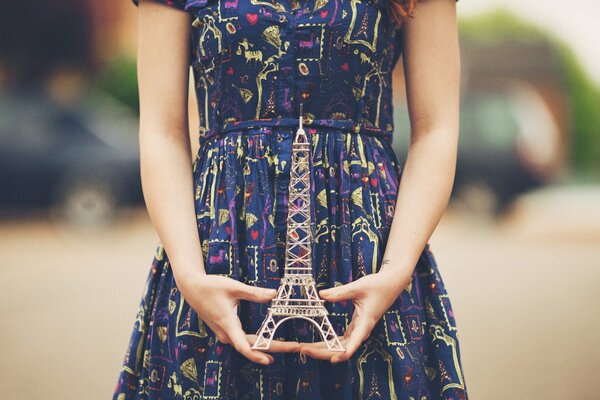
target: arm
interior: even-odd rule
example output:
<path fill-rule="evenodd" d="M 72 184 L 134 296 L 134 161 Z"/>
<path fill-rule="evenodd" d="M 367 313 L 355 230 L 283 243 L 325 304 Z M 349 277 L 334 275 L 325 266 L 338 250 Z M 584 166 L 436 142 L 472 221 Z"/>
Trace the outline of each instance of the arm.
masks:
<path fill-rule="evenodd" d="M 167 252 L 176 281 L 183 284 L 185 275 L 194 272 L 205 272 L 196 222 L 194 202 L 188 115 L 189 46 L 190 24 L 188 14 L 152 1 L 141 0 L 138 9 L 138 40 L 137 67 L 140 107 L 140 126 L 139 133 L 141 174 L 144 197 L 150 218 Z"/>
<path fill-rule="evenodd" d="M 381 268 L 378 273 L 367 275 L 346 285 L 320 291 L 321 298 L 335 302 L 349 299 L 353 301 L 356 310 L 342 340 L 347 352 L 332 354 L 320 343 L 302 346 L 301 351 L 315 358 L 328 359 L 334 362 L 347 360 L 369 336 L 373 328 L 408 284 L 421 253 L 447 207 L 454 179 L 458 141 L 460 64 L 455 0 L 427 0 L 417 3 L 414 19 L 407 22 L 403 28 L 404 62 L 407 87 L 407 97 L 411 122 L 411 141 L 398 192 L 395 211 Z"/>
<path fill-rule="evenodd" d="M 440 220 L 448 204 L 455 176 L 459 128 L 460 59 L 456 21 L 455 2 L 444 0 L 430 0 L 420 3 L 416 10 L 415 19 L 406 24 L 404 31 L 404 68 L 406 76 L 408 106 L 411 124 L 411 140 L 397 198 L 397 203 L 388 241 L 382 263 L 382 271 L 395 277 L 400 291 L 406 286 L 423 249 Z"/>
<path fill-rule="evenodd" d="M 276 291 L 248 285 L 228 277 L 206 274 L 197 224 L 194 200 L 194 189 L 187 108 L 189 78 L 190 36 L 191 15 L 151 0 L 140 0 L 138 11 L 138 74 L 140 105 L 140 132 L 141 174 L 144 197 L 151 220 L 167 253 L 176 283 L 184 298 L 215 333 L 217 340 L 229 344 L 249 359 L 266 365 L 274 361 L 273 357 L 250 347 L 256 336 L 244 334 L 237 312 L 239 300 L 243 299 L 258 302 L 268 302 L 276 295 Z M 276 341 L 270 351 L 297 351 L 298 344 Z"/>

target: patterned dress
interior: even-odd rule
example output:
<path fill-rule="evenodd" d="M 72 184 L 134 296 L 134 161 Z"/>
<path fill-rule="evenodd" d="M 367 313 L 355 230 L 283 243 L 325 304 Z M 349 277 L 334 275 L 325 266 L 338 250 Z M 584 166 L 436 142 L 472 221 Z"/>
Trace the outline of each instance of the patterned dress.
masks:
<path fill-rule="evenodd" d="M 402 169 L 391 146 L 393 130 L 392 71 L 402 51 L 399 30 L 393 26 L 384 0 L 158 0 L 189 14 L 192 31 L 190 55 L 200 115 L 200 147 L 193 165 L 197 224 L 208 273 L 224 275 L 254 286 L 277 288 L 284 269 L 288 191 L 292 143 L 302 102 L 304 126 L 312 142 L 313 272 L 319 289 L 345 284 L 379 269 L 390 228 Z M 410 282 L 349 361 L 336 364 L 294 353 L 273 353 L 276 363 L 266 366 L 250 362 L 231 346 L 216 341 L 214 334 L 179 293 L 166 250 L 158 243 L 113 399 L 199 399 L 313 400 L 388 399 L 433 400 L 468 399 L 452 306 L 429 245 L 425 245 Z M 321 337 L 308 321 L 293 319 L 277 329 L 276 339 L 318 341 Z M 270 305 L 242 301 L 238 311 L 245 332 L 256 333 Z M 342 335 L 352 317 L 353 302 L 325 303 L 337 334 Z"/>

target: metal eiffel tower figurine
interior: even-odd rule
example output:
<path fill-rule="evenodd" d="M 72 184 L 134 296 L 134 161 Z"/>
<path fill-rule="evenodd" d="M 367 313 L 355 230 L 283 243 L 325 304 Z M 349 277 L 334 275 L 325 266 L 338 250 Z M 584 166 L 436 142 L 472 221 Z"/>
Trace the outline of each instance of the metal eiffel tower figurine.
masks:
<path fill-rule="evenodd" d="M 311 223 L 310 182 L 310 144 L 303 128 L 302 107 L 301 103 L 299 126 L 293 142 L 287 223 L 286 256 L 284 275 L 281 280 L 277 295 L 271 302 L 267 315 L 257 333 L 257 339 L 251 348 L 262 350 L 268 350 L 273 339 L 277 328 L 284 322 L 290 319 L 299 318 L 310 321 L 319 331 L 323 340 L 330 351 L 345 351 L 328 317 L 328 312 L 324 305 L 325 301 L 319 298 L 314 278 L 312 274 L 312 254 L 311 249 L 313 238 Z"/>

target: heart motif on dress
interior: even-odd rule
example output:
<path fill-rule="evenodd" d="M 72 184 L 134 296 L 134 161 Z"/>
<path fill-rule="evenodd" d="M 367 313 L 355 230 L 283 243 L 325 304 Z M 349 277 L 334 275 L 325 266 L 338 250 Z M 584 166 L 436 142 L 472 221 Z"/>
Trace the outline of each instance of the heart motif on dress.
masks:
<path fill-rule="evenodd" d="M 328 14 L 328 11 L 330 10 L 321 10 L 320 13 L 321 18 L 326 18 Z"/>
<path fill-rule="evenodd" d="M 258 14 L 254 13 L 247 13 L 246 16 L 246 18 L 250 25 L 254 26 L 257 23 L 258 19 Z"/>
<path fill-rule="evenodd" d="M 256 230 L 252 230 L 251 232 L 251 236 L 253 240 L 256 240 L 258 238 L 259 234 L 260 233 Z"/>
<path fill-rule="evenodd" d="M 234 74 L 234 70 L 233 67 L 229 67 L 226 72 L 229 76 L 232 76 Z"/>

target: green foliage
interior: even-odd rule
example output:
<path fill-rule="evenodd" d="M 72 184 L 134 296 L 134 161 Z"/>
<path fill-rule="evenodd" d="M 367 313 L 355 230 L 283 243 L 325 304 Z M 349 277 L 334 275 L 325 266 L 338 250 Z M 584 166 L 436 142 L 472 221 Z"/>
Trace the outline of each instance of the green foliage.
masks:
<path fill-rule="evenodd" d="M 541 38 L 548 37 L 548 34 L 540 28 L 530 23 L 523 21 L 510 12 L 504 9 L 500 9 L 494 12 L 471 18 L 461 18 L 460 23 L 460 31 L 461 33 L 479 41 L 484 41 L 523 40 L 538 40 Z"/>
<path fill-rule="evenodd" d="M 98 77 L 95 82 L 95 86 L 110 94 L 128 106 L 137 113 L 139 113 L 139 102 L 137 81 L 136 62 L 134 56 L 122 54 L 115 57 Z"/>
<path fill-rule="evenodd" d="M 567 85 L 570 105 L 572 126 L 573 132 L 571 154 L 576 170 L 596 178 L 600 178 L 600 94 L 591 81 L 589 77 L 585 72 L 570 48 L 563 44 L 558 44 L 558 48 L 564 76 Z"/>
<path fill-rule="evenodd" d="M 472 40 L 480 42 L 489 42 L 490 46 L 495 42 L 508 41 L 515 42 L 532 41 L 549 43 L 555 50 L 561 66 L 561 74 L 566 86 L 566 94 L 570 110 L 569 118 L 571 122 L 571 146 L 570 151 L 572 165 L 577 173 L 595 178 L 600 178 L 600 93 L 584 70 L 571 48 L 559 38 L 555 37 L 552 33 L 523 20 L 502 9 L 485 15 L 461 20 L 460 25 L 461 34 Z"/>

